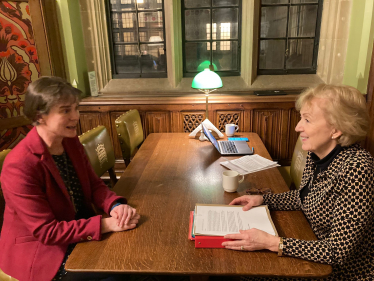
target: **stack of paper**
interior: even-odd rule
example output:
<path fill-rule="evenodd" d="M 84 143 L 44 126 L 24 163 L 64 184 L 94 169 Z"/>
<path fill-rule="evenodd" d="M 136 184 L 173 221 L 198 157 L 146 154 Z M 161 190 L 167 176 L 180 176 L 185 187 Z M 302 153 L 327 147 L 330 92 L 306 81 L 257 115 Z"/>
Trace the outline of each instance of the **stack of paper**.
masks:
<path fill-rule="evenodd" d="M 214 205 L 196 204 L 195 211 L 190 213 L 189 239 L 195 241 L 195 248 L 224 248 L 221 243 L 231 240 L 223 238 L 225 234 L 239 233 L 239 230 L 246 230 L 254 228 L 264 231 L 272 235 L 278 236 L 277 230 L 276 230 L 272 220 L 267 206 L 264 205 L 251 208 L 249 211 L 243 211 L 241 205 Z"/>
<path fill-rule="evenodd" d="M 223 162 L 219 163 L 229 169 L 234 170 L 243 175 L 275 167 L 280 166 L 277 162 L 269 160 L 256 154 L 254 155 L 244 156 L 238 159 Z"/>

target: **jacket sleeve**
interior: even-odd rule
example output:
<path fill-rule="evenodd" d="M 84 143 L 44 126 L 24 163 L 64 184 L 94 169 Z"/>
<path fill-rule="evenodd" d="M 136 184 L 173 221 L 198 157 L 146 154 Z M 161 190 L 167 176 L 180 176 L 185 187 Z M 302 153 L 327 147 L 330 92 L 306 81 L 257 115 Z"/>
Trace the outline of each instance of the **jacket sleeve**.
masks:
<path fill-rule="evenodd" d="M 294 190 L 286 192 L 275 194 L 266 194 L 262 197 L 264 198 L 263 204 L 268 205 L 269 209 L 272 210 L 301 210 L 300 191 L 298 190 Z"/>
<path fill-rule="evenodd" d="M 100 240 L 101 236 L 100 229 L 101 216 L 97 216 L 87 219 L 74 220 L 74 212 L 70 215 L 68 210 L 65 211 L 73 219 L 69 221 L 57 220 L 53 212 L 52 207 L 55 202 L 49 202 L 46 193 L 46 171 L 38 158 L 31 154 L 26 155 L 9 155 L 5 161 L 2 173 L 2 187 L 7 207 L 13 218 L 22 221 L 24 228 L 29 230 L 36 239 L 42 243 L 50 245 L 74 243 L 89 240 Z M 60 197 L 55 200 L 63 200 Z"/>
<path fill-rule="evenodd" d="M 286 255 L 329 264 L 343 264 L 350 255 L 356 251 L 359 245 L 363 243 L 363 236 L 370 231 L 373 223 L 374 215 L 374 182 L 373 178 L 374 170 L 371 162 L 364 158 L 358 158 L 358 161 L 350 162 L 342 177 L 338 182 L 337 190 L 341 193 L 334 205 L 336 206 L 332 211 L 333 218 L 331 224 L 331 229 L 325 239 L 314 241 L 308 241 L 290 238 L 283 238 L 284 247 L 283 252 Z"/>
<path fill-rule="evenodd" d="M 106 186 L 102 180 L 96 174 L 85 153 L 82 145 L 77 138 L 77 145 L 79 152 L 82 156 L 84 164 L 86 168 L 84 169 L 87 171 L 90 184 L 92 192 L 92 196 L 91 200 L 95 206 L 101 209 L 109 215 L 111 207 L 117 201 L 123 204 L 127 204 L 127 200 L 125 198 L 118 196 Z"/>

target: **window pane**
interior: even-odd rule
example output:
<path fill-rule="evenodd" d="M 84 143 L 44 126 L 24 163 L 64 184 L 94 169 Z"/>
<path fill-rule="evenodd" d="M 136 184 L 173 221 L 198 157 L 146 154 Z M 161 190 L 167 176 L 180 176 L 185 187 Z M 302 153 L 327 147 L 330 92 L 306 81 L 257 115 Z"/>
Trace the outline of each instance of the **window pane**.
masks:
<path fill-rule="evenodd" d="M 289 29 L 289 37 L 315 37 L 315 33 L 318 5 L 302 5 L 300 6 L 290 6 Z"/>
<path fill-rule="evenodd" d="M 318 0 L 291 0 L 291 3 L 318 3 Z"/>
<path fill-rule="evenodd" d="M 119 73 L 140 73 L 140 66 L 139 59 L 138 46 L 136 45 L 116 45 L 114 46 L 115 58 L 116 72 Z"/>
<path fill-rule="evenodd" d="M 313 60 L 314 40 L 312 39 L 300 39 L 298 40 L 290 40 L 289 43 L 289 55 L 286 62 L 286 67 L 287 69 L 304 68 L 311 68 L 312 66 Z"/>
<path fill-rule="evenodd" d="M 288 7 L 284 6 L 279 7 L 262 7 L 261 10 L 261 38 L 274 38 L 285 37 L 286 35 L 287 21 L 287 17 Z"/>
<path fill-rule="evenodd" d="M 208 42 L 203 42 L 201 43 L 186 43 L 185 45 L 186 67 L 187 72 L 196 72 L 198 71 L 198 67 L 202 62 L 206 61 L 210 61 L 210 43 Z M 214 41 L 213 46 L 213 50 L 217 47 Z"/>
<path fill-rule="evenodd" d="M 289 0 L 262 0 L 262 2 L 260 3 L 265 4 L 285 4 L 289 3 Z"/>
<path fill-rule="evenodd" d="M 148 29 L 153 28 L 160 29 L 162 30 L 163 25 L 163 21 L 162 12 L 160 11 L 156 12 L 139 12 L 138 17 L 139 28 L 140 28 L 144 27 Z"/>
<path fill-rule="evenodd" d="M 236 41 L 222 41 L 218 42 L 212 42 L 217 44 L 215 49 L 213 44 L 213 62 L 216 66 L 217 67 L 217 71 L 238 71 L 238 42 Z"/>
<path fill-rule="evenodd" d="M 185 40 L 205 40 L 210 39 L 210 10 L 185 10 Z M 213 27 L 213 33 L 214 31 L 214 25 Z"/>
<path fill-rule="evenodd" d="M 211 1 L 209 0 L 184 0 L 185 8 L 191 8 L 206 7 L 210 7 L 211 3 Z"/>
<path fill-rule="evenodd" d="M 110 0 L 111 6 L 111 10 L 114 11 L 120 11 L 135 10 L 135 6 L 136 0 Z"/>
<path fill-rule="evenodd" d="M 260 43 L 259 69 L 282 69 L 284 68 L 285 50 L 285 40 L 261 40 Z"/>
<path fill-rule="evenodd" d="M 142 73 L 161 72 L 165 72 L 166 70 L 166 62 L 164 50 L 164 44 L 142 44 L 140 45 L 141 53 L 140 63 L 141 62 Z"/>
<path fill-rule="evenodd" d="M 216 34 L 212 34 L 213 40 L 215 36 L 218 39 L 237 39 L 238 37 L 238 9 L 236 8 L 223 8 L 219 9 L 213 9 L 213 32 L 215 31 Z M 217 24 L 218 26 L 218 30 L 214 31 L 214 25 Z"/>
<path fill-rule="evenodd" d="M 135 29 L 136 25 L 136 18 L 135 13 L 123 13 L 122 12 L 121 17 L 119 20 L 119 28 L 126 28 Z"/>
<path fill-rule="evenodd" d="M 135 42 L 137 41 L 137 37 L 135 32 L 123 32 L 123 41 L 121 42 L 132 43 L 130 42 Z"/>
<path fill-rule="evenodd" d="M 213 7 L 226 6 L 238 6 L 239 4 L 239 0 L 213 0 Z"/>
<path fill-rule="evenodd" d="M 162 9 L 162 0 L 137 0 L 138 9 L 140 10 L 149 9 Z"/>

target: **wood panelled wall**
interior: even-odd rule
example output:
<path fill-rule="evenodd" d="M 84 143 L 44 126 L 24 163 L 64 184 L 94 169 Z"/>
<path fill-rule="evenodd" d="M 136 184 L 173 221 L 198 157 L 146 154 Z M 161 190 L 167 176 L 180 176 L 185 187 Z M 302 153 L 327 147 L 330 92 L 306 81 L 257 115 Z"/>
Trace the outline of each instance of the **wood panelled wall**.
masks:
<path fill-rule="evenodd" d="M 280 165 L 289 165 L 291 161 L 293 150 L 297 139 L 297 135 L 294 129 L 299 119 L 299 115 L 294 109 L 296 94 L 280 97 L 259 97 L 251 95 L 224 95 L 210 98 L 209 109 L 209 119 L 222 133 L 226 123 L 234 123 L 238 125 L 241 132 L 256 132 L 260 137 L 274 160 L 278 160 Z M 140 113 L 145 137 L 151 133 L 165 133 L 182 132 L 191 133 L 205 118 L 205 100 L 194 97 L 146 98 L 139 98 L 131 100 L 122 98 L 105 99 L 97 98 L 87 98 L 82 101 L 79 108 L 81 114 L 80 121 L 80 133 L 85 132 L 99 125 L 105 125 L 111 134 L 115 150 L 116 159 L 121 162 L 122 156 L 114 124 L 116 118 L 128 110 L 137 108 Z"/>

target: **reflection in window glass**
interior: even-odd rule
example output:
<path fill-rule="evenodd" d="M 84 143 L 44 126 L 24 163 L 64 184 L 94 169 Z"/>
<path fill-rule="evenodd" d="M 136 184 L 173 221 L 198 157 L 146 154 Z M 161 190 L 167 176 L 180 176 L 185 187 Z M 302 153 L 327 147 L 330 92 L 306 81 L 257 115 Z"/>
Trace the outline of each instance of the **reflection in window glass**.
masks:
<path fill-rule="evenodd" d="M 322 0 L 261 0 L 261 17 L 260 38 L 259 65 L 258 74 L 279 74 L 316 73 L 317 57 L 317 49 L 319 38 L 322 9 Z"/>
<path fill-rule="evenodd" d="M 164 32 L 163 4 L 163 0 L 111 0 L 108 4 L 110 13 L 110 31 L 112 35 L 113 59 L 113 78 L 132 77 L 166 77 L 166 62 Z"/>
<path fill-rule="evenodd" d="M 212 63 L 218 74 L 231 76 L 240 75 L 240 34 L 239 30 L 241 10 L 241 0 L 225 0 L 201 1 L 185 0 L 182 13 L 184 17 L 183 20 L 183 35 L 184 33 L 183 43 L 184 76 L 192 77 Z"/>

